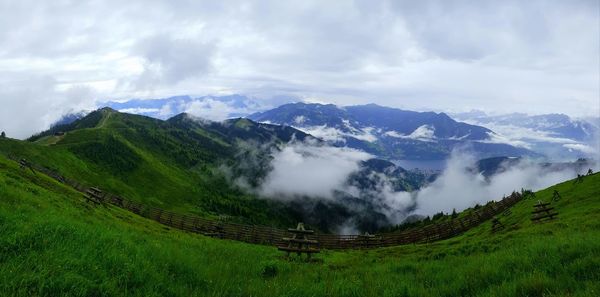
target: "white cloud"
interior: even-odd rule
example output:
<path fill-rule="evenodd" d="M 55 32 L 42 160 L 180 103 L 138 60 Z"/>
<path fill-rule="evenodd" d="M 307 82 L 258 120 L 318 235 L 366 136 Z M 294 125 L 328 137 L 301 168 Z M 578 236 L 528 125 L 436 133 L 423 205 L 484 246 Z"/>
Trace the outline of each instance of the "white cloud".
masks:
<path fill-rule="evenodd" d="M 175 100 L 169 101 L 156 110 L 158 118 L 166 118 L 178 113 L 185 112 L 190 114 L 196 117 L 214 121 L 219 121 L 248 114 L 266 108 L 252 101 L 244 101 L 228 100 L 224 97 L 217 98 L 217 97 L 206 96 L 186 100 Z"/>
<path fill-rule="evenodd" d="M 501 199 L 503 195 L 509 195 L 513 190 L 528 189 L 538 190 L 575 177 L 577 173 L 572 169 L 566 169 L 559 171 L 548 170 L 527 160 L 523 160 L 519 164 L 491 177 L 488 181 L 481 174 L 471 172 L 465 169 L 476 162 L 471 156 L 463 152 L 454 151 L 448 162 L 446 169 L 433 183 L 415 193 L 418 208 L 413 212 L 424 215 L 432 215 L 441 211 L 448 213 L 455 209 L 459 211 L 477 204 L 483 204 L 489 201 Z"/>
<path fill-rule="evenodd" d="M 435 128 L 431 126 L 427 125 L 422 125 L 417 128 L 410 134 L 407 135 L 401 134 L 396 131 L 388 131 L 384 133 L 384 135 L 397 138 L 411 139 L 429 142 L 434 142 L 436 138 L 434 134 L 435 132 Z"/>
<path fill-rule="evenodd" d="M 401 223 L 409 214 L 432 215 L 441 211 L 448 213 L 455 209 L 459 211 L 477 204 L 484 204 L 492 200 L 498 200 L 514 191 L 522 188 L 538 190 L 575 177 L 577 173 L 574 168 L 562 167 L 546 167 L 525 158 L 517 164 L 506 168 L 488 178 L 477 172 L 472 172 L 477 160 L 467 151 L 454 150 L 444 170 L 434 182 L 414 192 L 396 191 L 393 186 L 393 179 L 402 177 L 373 172 L 361 177 L 369 180 L 368 187 L 361 188 L 350 179 L 351 175 L 361 169 L 361 162 L 372 158 L 370 154 L 350 149 L 318 145 L 310 141 L 304 143 L 295 142 L 289 143 L 280 149 L 271 152 L 270 170 L 256 190 L 250 188 L 243 177 L 237 179 L 238 184 L 255 191 L 259 194 L 274 199 L 289 201 L 304 197 L 329 200 L 343 203 L 335 193 L 343 193 L 369 202 L 369 206 L 386 216 L 389 221 L 394 224 Z M 350 222 L 341 228 L 355 229 Z M 598 164 L 591 165 L 597 170 Z M 253 164 L 253 160 L 244 160 Z"/>
<path fill-rule="evenodd" d="M 189 103 L 187 103 L 183 109 L 185 112 L 197 117 L 214 121 L 221 121 L 227 119 L 229 115 L 237 111 L 236 109 L 224 102 L 211 99 L 204 99 L 202 100 L 195 100 Z"/>
<path fill-rule="evenodd" d="M 407 136 L 403 134 L 401 134 L 396 131 L 390 130 L 392 131 L 386 131 L 384 134 L 384 135 L 396 138 L 401 138 Z"/>
<path fill-rule="evenodd" d="M 92 89 L 85 86 L 74 86 L 62 91 L 58 89 L 56 80 L 50 77 L 32 77 L 16 82 L 6 83 L 0 82 L 0 130 L 6 132 L 8 137 L 15 138 L 26 138 L 47 128 L 56 121 L 63 115 L 69 112 L 76 112 L 95 108 L 94 99 L 95 95 Z"/>
<path fill-rule="evenodd" d="M 575 144 L 563 144 L 564 147 L 571 149 L 580 151 L 591 155 L 593 154 L 598 155 L 600 152 L 598 152 L 597 148 L 592 147 L 588 145 L 582 144 L 577 144 L 579 143 Z"/>
<path fill-rule="evenodd" d="M 507 144 L 512 145 L 517 147 L 521 147 L 529 149 L 531 148 L 531 145 L 525 141 L 524 141 L 517 139 L 512 139 L 503 135 L 497 133 L 491 132 L 486 133 L 488 134 L 489 139 L 487 140 L 483 140 L 480 142 L 487 143 L 492 143 Z"/>
<path fill-rule="evenodd" d="M 376 129 L 373 127 L 366 127 L 361 129 L 363 130 L 361 131 L 356 131 L 355 133 L 349 134 L 347 135 L 353 137 L 357 139 L 369 142 L 374 142 L 378 140 L 377 136 L 374 135 L 373 132 Z"/>
<path fill-rule="evenodd" d="M 393 188 L 391 178 L 396 178 L 399 176 L 388 176 L 382 173 L 372 172 L 366 177 L 373 184 L 371 189 L 360 189 L 354 186 L 350 186 L 344 190 L 356 197 L 366 197 L 373 207 L 387 217 L 391 224 L 399 224 L 406 218 L 409 213 L 409 209 L 415 206 L 415 198 L 413 193 L 401 191 L 397 191 Z"/>
<path fill-rule="evenodd" d="M 359 162 L 373 157 L 366 153 L 346 148 L 341 148 L 326 146 L 317 146 L 307 143 L 295 143 L 284 147 L 281 151 L 273 153 L 273 159 L 271 163 L 272 169 L 261 186 L 260 193 L 266 196 L 281 199 L 290 199 L 300 196 L 308 196 L 332 199 L 334 190 L 343 189 L 350 174 L 359 169 Z"/>
<path fill-rule="evenodd" d="M 126 108 L 124 109 L 120 109 L 119 112 L 128 113 L 138 114 L 147 113 L 157 112 L 161 111 L 157 108 Z"/>
<path fill-rule="evenodd" d="M 361 169 L 361 162 L 373 158 L 370 154 L 351 149 L 319 145 L 311 141 L 289 143 L 280 150 L 272 151 L 272 159 L 270 163 L 270 170 L 258 188 L 258 194 L 274 199 L 289 201 L 304 197 L 329 200 L 345 204 L 337 194 L 343 193 L 343 198 L 347 195 L 367 201 L 370 207 L 386 216 L 391 223 L 396 224 L 406 218 L 409 209 L 415 205 L 414 197 L 411 193 L 394 191 L 391 179 L 384 174 L 372 172 L 365 177 L 373 184 L 368 188 L 359 188 L 352 183 L 351 175 L 355 173 Z M 344 226 L 338 226 L 346 232 L 357 229 L 350 221 Z M 250 189 L 247 185 L 246 179 L 242 177 L 235 180 L 236 183 L 246 189 Z M 355 206 L 349 206 L 351 210 L 361 211 L 364 209 L 354 209 Z M 245 160 L 245 161 L 253 164 L 253 160 Z"/>
<path fill-rule="evenodd" d="M 159 117 L 164 118 L 168 117 L 173 115 L 173 107 L 171 103 L 168 103 L 164 105 L 158 110 L 158 113 Z"/>
<path fill-rule="evenodd" d="M 19 0 L 0 1 L 0 85 L 20 85 L 22 93 L 45 87 L 40 80 L 38 86 L 18 84 L 26 76 L 54 77 L 57 91 L 84 85 L 104 99 L 169 97 L 178 94 L 202 95 L 239 93 L 256 96 L 292 95 L 345 105 L 371 102 L 389 106 L 416 109 L 464 109 L 479 108 L 498 111 L 561 112 L 577 115 L 597 115 L 600 108 L 597 102 L 599 50 L 598 1 L 483 1 L 477 3 L 438 1 L 304 1 L 300 4 L 268 0 L 243 3 L 204 1 L 129 1 L 67 2 Z M 25 116 L 38 128 L 34 115 L 19 115 L 16 105 L 3 104 L 9 115 Z M 39 94 L 37 99 L 21 97 L 48 106 L 53 97 Z M 4 97 L 1 103 L 13 103 Z"/>
<path fill-rule="evenodd" d="M 298 116 L 294 118 L 294 123 L 298 125 L 302 125 L 305 121 L 307 119 L 303 116 Z"/>
<path fill-rule="evenodd" d="M 176 39 L 171 36 L 163 34 L 159 34 L 140 41 L 135 47 L 134 53 L 140 53 L 144 60 L 144 70 L 135 82 L 140 89 L 147 89 L 152 88 L 157 84 L 175 84 L 183 80 L 197 76 L 202 76 L 207 74 L 211 71 L 212 63 L 212 56 L 214 53 L 214 44 L 194 39 Z"/>
<path fill-rule="evenodd" d="M 496 133 L 496 135 L 490 135 L 493 141 L 497 141 L 500 143 L 526 143 L 531 141 L 535 141 L 555 143 L 577 143 L 574 140 L 566 138 L 556 137 L 549 132 L 511 125 L 504 125 L 485 123 L 481 123 L 474 121 L 464 121 L 474 125 L 483 126 L 490 129 Z"/>
<path fill-rule="evenodd" d="M 311 135 L 326 141 L 333 142 L 343 142 L 346 140 L 344 139 L 345 133 L 338 129 L 330 127 L 326 125 L 320 126 L 301 126 L 303 127 L 296 126 L 293 127 L 304 132 Z"/>
<path fill-rule="evenodd" d="M 377 141 L 377 137 L 372 132 L 374 131 L 374 127 L 366 127 L 361 130 L 355 129 L 351 132 L 346 132 L 336 128 L 325 125 L 317 126 L 292 126 L 295 128 L 318 138 L 322 139 L 326 141 L 335 142 L 345 142 L 345 137 L 352 137 L 361 140 L 369 142 Z"/>

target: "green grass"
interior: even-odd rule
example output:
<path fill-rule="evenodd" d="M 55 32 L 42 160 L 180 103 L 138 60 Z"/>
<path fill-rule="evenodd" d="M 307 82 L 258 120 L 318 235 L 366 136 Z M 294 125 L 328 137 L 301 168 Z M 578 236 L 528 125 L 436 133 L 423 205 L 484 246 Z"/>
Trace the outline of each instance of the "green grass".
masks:
<path fill-rule="evenodd" d="M 42 175 L 19 169 L 16 163 L 0 157 L 0 296 L 596 296 L 600 295 L 600 175 L 588 176 L 581 185 L 569 181 L 539 192 L 536 199 L 548 201 L 554 189 L 558 189 L 563 197 L 555 206 L 559 213 L 559 220 L 534 225 L 529 220 L 534 200 L 525 200 L 513 207 L 511 215 L 499 218 L 508 227 L 496 234 L 490 234 L 490 223 L 486 223 L 458 237 L 430 244 L 412 245 L 364 251 L 321 252 L 312 263 L 285 259 L 275 248 L 209 238 L 168 228 L 114 207 L 92 207 L 86 204 L 80 194 Z"/>
<path fill-rule="evenodd" d="M 30 139 L 35 142 L 10 139 L 0 139 L 0 154 L 12 155 L 52 169 L 63 175 L 141 203 L 177 212 L 215 218 L 224 214 L 234 222 L 280 226 L 289 226 L 297 220 L 288 206 L 273 200 L 259 199 L 232 186 L 218 167 L 227 161 L 231 148 L 224 140 L 201 129 L 186 129 L 171 123 L 141 116 L 120 113 L 106 109 L 94 112 L 79 121 L 44 132 Z M 58 137 L 53 134 L 58 131 L 67 131 L 66 135 Z"/>

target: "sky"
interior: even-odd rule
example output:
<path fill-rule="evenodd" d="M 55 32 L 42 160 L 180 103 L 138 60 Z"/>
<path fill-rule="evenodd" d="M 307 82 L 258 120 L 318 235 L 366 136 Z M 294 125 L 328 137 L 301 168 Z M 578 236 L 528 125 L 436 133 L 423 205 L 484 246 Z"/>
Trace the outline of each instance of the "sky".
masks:
<path fill-rule="evenodd" d="M 261 98 L 289 95 L 311 102 L 325 102 L 343 105 L 371 103 L 408 109 L 460 112 L 476 109 L 492 112 L 564 113 L 574 116 L 599 116 L 600 109 L 600 9 L 598 0 L 547 1 L 275 1 L 111 1 L 52 1 L 0 0 L 0 129 L 15 137 L 24 137 L 46 128 L 65 112 L 96 108 L 100 102 L 133 98 L 158 98 L 176 95 L 215 95 L 240 94 Z"/>

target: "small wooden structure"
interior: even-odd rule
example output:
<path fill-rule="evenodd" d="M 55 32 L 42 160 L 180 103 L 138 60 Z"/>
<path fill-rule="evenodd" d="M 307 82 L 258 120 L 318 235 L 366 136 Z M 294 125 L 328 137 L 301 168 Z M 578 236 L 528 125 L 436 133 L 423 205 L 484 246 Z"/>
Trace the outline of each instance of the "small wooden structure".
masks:
<path fill-rule="evenodd" d="M 86 190 L 84 197 L 85 197 L 87 202 L 91 202 L 95 204 L 101 204 L 103 200 L 103 194 L 101 190 L 95 187 L 91 187 Z"/>
<path fill-rule="evenodd" d="M 372 248 L 379 247 L 381 243 L 381 237 L 379 236 L 374 235 L 370 234 L 367 232 L 367 233 L 360 235 L 358 235 L 355 240 L 358 244 L 359 249 L 360 248 Z"/>
<path fill-rule="evenodd" d="M 493 218 L 492 221 L 492 233 L 496 233 L 496 232 L 501 230 L 504 229 L 504 225 L 500 222 L 498 218 Z"/>
<path fill-rule="evenodd" d="M 20 159 L 19 161 L 20 169 L 29 168 L 34 175 L 36 174 L 34 169 L 33 168 L 31 164 L 24 159 Z"/>
<path fill-rule="evenodd" d="M 224 238 L 224 228 L 222 223 L 221 223 L 214 225 L 212 229 L 211 227 L 210 230 L 211 231 L 204 233 L 204 235 L 215 238 L 220 238 L 220 239 Z"/>
<path fill-rule="evenodd" d="M 375 238 L 376 246 L 370 237 L 363 241 L 354 235 L 317 234 L 300 226 L 295 229 L 287 230 L 263 226 L 250 226 L 224 221 L 223 217 L 218 221 L 212 219 L 174 213 L 157 208 L 149 207 L 134 201 L 95 189 L 91 189 L 73 179 L 63 177 L 57 172 L 45 167 L 25 162 L 21 165 L 29 164 L 38 172 L 59 180 L 90 197 L 90 202 L 99 201 L 104 205 L 109 204 L 114 205 L 167 226 L 187 231 L 205 234 L 216 237 L 247 242 L 280 246 L 280 250 L 290 253 L 309 254 L 319 252 L 319 249 L 331 249 L 336 250 L 375 247 L 383 247 L 430 242 L 448 238 L 455 236 L 489 221 L 494 217 L 498 217 L 504 224 L 506 229 L 516 229 L 516 225 L 512 225 L 503 220 L 501 214 L 514 205 L 525 198 L 525 194 L 515 193 L 505 197 L 501 201 L 483 206 L 478 206 L 477 210 L 468 211 L 456 219 L 433 223 L 429 225 L 402 230 L 377 234 Z M 8 155 L 11 160 L 20 163 L 21 158 L 16 156 Z M 288 239 L 281 239 L 288 236 L 288 232 L 294 235 Z M 550 218 L 557 216 L 550 211 Z M 549 213 L 540 212 L 539 217 Z M 547 218 L 531 219 L 537 221 Z"/>
<path fill-rule="evenodd" d="M 534 222 L 538 222 L 550 220 L 554 219 L 558 214 L 558 213 L 554 211 L 554 207 L 547 207 L 551 204 L 549 203 L 545 203 L 541 201 L 537 201 L 539 202 L 534 206 L 534 211 L 532 212 L 532 216 L 531 220 Z"/>
<path fill-rule="evenodd" d="M 555 189 L 553 192 L 552 201 L 556 202 L 559 201 L 562 197 L 559 192 Z"/>
<path fill-rule="evenodd" d="M 288 232 L 292 234 L 292 236 L 283 238 L 281 239 L 288 244 L 286 245 L 278 246 L 278 250 L 286 252 L 289 258 L 290 253 L 295 253 L 299 256 L 304 253 L 306 254 L 308 259 L 310 260 L 311 254 L 320 252 L 318 245 L 318 241 L 309 239 L 308 236 L 314 234 L 314 230 L 306 230 L 303 223 L 298 223 L 297 228 L 289 228 Z"/>
<path fill-rule="evenodd" d="M 26 167 L 29 167 L 29 165 L 25 159 L 20 159 L 19 162 L 20 168 L 22 169 Z"/>

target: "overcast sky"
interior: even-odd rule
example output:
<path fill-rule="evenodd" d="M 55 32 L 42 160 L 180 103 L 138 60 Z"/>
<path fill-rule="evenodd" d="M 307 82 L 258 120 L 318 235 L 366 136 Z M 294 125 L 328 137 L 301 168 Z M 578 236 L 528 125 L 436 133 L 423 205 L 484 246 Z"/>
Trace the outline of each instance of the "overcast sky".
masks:
<path fill-rule="evenodd" d="M 599 112 L 600 31 L 599 0 L 577 1 L 274 1 L 55 1 L 0 0 L 0 129 L 19 137 L 44 128 L 65 111 L 94 108 L 99 101 L 132 98 L 155 98 L 183 94 L 199 95 L 236 93 L 260 97 L 279 95 L 295 95 L 310 101 L 330 102 L 342 105 L 373 102 L 378 104 L 409 109 L 459 111 L 474 109 L 499 112 L 522 111 L 533 113 L 561 112 L 576 116 L 597 116 Z"/>

